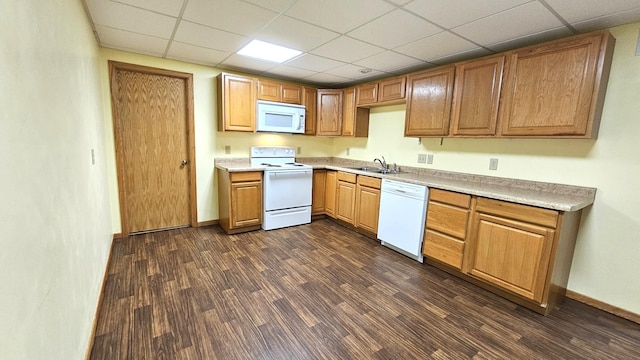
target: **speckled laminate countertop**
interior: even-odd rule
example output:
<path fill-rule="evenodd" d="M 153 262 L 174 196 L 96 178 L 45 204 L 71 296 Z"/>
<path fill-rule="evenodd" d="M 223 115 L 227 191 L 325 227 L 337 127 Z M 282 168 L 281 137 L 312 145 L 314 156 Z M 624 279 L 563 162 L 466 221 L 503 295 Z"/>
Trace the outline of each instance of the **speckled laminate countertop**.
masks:
<path fill-rule="evenodd" d="M 429 187 L 469 194 L 483 197 L 567 212 L 577 211 L 594 203 L 596 188 L 504 178 L 469 174 L 403 166 L 399 167 L 402 172 L 398 174 L 380 174 L 351 169 L 350 167 L 378 167 L 371 162 L 353 160 L 337 158 L 295 158 L 298 162 L 310 165 L 315 169 L 326 169 L 344 171 L 367 176 L 400 181 Z M 252 167 L 248 158 L 215 158 L 215 167 L 232 172 L 251 171 L 264 171 L 264 166 Z"/>

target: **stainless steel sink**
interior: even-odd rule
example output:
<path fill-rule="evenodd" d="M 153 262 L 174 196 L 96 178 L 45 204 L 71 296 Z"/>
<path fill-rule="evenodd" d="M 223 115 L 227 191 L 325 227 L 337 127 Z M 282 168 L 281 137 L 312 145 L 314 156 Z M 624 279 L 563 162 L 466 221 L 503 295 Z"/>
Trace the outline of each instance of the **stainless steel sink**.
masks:
<path fill-rule="evenodd" d="M 348 167 L 346 168 L 356 170 L 374 173 L 387 174 L 392 174 L 405 173 L 402 171 L 386 170 L 380 169 L 382 168 L 370 167 Z"/>

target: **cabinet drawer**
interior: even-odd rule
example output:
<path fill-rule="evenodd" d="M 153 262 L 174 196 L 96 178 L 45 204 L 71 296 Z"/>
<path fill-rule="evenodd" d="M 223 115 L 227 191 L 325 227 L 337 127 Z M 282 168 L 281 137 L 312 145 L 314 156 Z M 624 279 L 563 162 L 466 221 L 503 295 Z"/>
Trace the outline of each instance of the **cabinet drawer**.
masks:
<path fill-rule="evenodd" d="M 230 175 L 231 182 L 235 182 L 256 181 L 260 181 L 262 178 L 262 172 L 257 172 L 254 171 L 250 172 L 231 172 Z"/>
<path fill-rule="evenodd" d="M 357 177 L 357 183 L 362 186 L 365 186 L 377 189 L 381 189 L 381 179 L 367 176 L 362 176 L 362 175 Z"/>
<path fill-rule="evenodd" d="M 357 175 L 355 174 L 343 172 L 339 171 L 337 177 L 338 181 L 342 181 L 356 184 L 356 179 Z"/>
<path fill-rule="evenodd" d="M 463 209 L 445 204 L 438 203 L 429 201 L 428 205 L 427 214 L 426 227 L 460 239 L 465 239 L 466 233 L 467 223 L 469 215 L 469 210 Z"/>
<path fill-rule="evenodd" d="M 477 198 L 476 210 L 477 212 L 491 214 L 544 226 L 556 229 L 559 214 L 556 210 L 545 209 L 524 205 L 484 198 Z"/>
<path fill-rule="evenodd" d="M 470 205 L 471 195 L 464 194 L 448 191 L 437 189 L 429 189 L 429 196 L 430 201 L 435 201 L 457 206 L 468 209 Z"/>
<path fill-rule="evenodd" d="M 452 266 L 458 269 L 462 269 L 464 242 L 458 240 L 454 238 L 429 230 L 425 230 L 425 238 L 423 246 L 423 255 L 435 259 Z"/>

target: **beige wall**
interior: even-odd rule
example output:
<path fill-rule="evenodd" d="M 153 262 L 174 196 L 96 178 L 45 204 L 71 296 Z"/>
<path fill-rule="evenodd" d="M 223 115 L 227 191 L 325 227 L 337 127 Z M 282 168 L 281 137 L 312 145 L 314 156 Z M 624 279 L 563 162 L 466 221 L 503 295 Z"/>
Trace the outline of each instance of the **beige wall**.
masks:
<path fill-rule="evenodd" d="M 82 359 L 87 346 L 112 236 L 105 161 L 102 102 L 98 69 L 98 48 L 80 1 L 56 0 L 25 0 L 21 1 L 2 1 L 0 16 L 0 167 L 0 270 L 2 281 L 0 292 L 0 359 Z M 91 163 L 91 149 L 95 150 L 96 165 Z"/>
<path fill-rule="evenodd" d="M 595 140 L 448 139 L 440 146 L 440 139 L 423 139 L 421 146 L 416 138 L 403 138 L 405 105 L 373 109 L 370 115 L 370 138 L 362 140 L 335 139 L 334 156 L 370 161 L 383 154 L 388 162 L 450 171 L 597 187 L 596 203 L 584 212 L 568 286 L 574 291 L 636 313 L 640 313 L 640 221 L 640 198 L 637 188 L 640 183 L 640 65 L 640 56 L 634 56 L 640 24 L 636 23 L 611 29 L 617 40 L 599 137 Z M 428 166 L 417 164 L 418 153 L 434 154 L 434 164 Z M 489 160 L 492 156 L 499 159 L 498 171 L 488 171 Z M 346 148 L 350 148 L 350 156 L 346 155 Z"/>
<path fill-rule="evenodd" d="M 640 152 L 637 140 L 640 123 L 635 120 L 640 112 L 640 57 L 634 56 L 639 24 L 633 24 L 612 29 L 617 43 L 599 139 L 594 140 L 448 139 L 423 139 L 421 145 L 416 138 L 403 138 L 405 106 L 401 105 L 372 109 L 370 119 L 370 136 L 366 139 L 321 138 L 287 135 L 231 133 L 217 132 L 215 76 L 221 71 L 214 68 L 161 59 L 106 49 L 101 49 L 104 104 L 110 103 L 106 60 L 115 60 L 194 73 L 198 221 L 218 219 L 213 157 L 247 157 L 250 145 L 277 145 L 302 146 L 302 156 L 336 156 L 370 161 L 382 155 L 391 163 L 478 174 L 597 187 L 598 191 L 595 205 L 585 212 L 576 250 L 569 286 L 571 290 L 640 314 L 640 279 L 634 275 L 640 272 L 640 264 L 633 255 L 640 253 L 640 222 L 632 215 L 640 212 L 640 196 L 635 196 L 633 186 L 640 181 L 640 168 L 636 165 Z M 115 163 L 110 109 L 105 105 L 110 191 L 114 232 L 120 231 Z M 419 153 L 434 154 L 434 165 L 419 165 L 416 160 Z M 492 156 L 499 159 L 498 171 L 488 171 L 489 160 Z M 224 155 L 224 145 L 231 145 L 232 155 Z M 348 147 L 351 155 L 345 155 Z"/>

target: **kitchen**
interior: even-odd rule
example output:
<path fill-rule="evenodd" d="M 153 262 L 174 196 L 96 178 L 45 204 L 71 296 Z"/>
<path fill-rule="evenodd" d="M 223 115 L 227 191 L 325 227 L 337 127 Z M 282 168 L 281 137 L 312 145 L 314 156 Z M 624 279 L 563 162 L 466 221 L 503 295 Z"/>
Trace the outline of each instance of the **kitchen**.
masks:
<path fill-rule="evenodd" d="M 638 57 L 634 57 L 638 25 L 632 24 L 610 29 L 617 41 L 599 137 L 595 140 L 447 139 L 422 139 L 421 145 L 417 139 L 402 137 L 405 109 L 401 104 L 371 110 L 369 137 L 365 139 L 325 138 L 272 134 L 217 133 L 216 108 L 212 100 L 216 98 L 215 79 L 219 69 L 104 48 L 90 50 L 96 64 L 89 61 L 79 64 L 93 80 L 85 82 L 99 102 L 91 103 L 81 93 L 82 112 L 92 119 L 103 119 L 88 127 L 66 125 L 63 105 L 76 109 L 58 93 L 74 94 L 70 86 L 59 90 L 50 85 L 37 92 L 38 99 L 52 99 L 46 103 L 58 103 L 53 108 L 27 101 L 3 104 L 9 113 L 19 114 L 30 107 L 39 112 L 33 118 L 53 113 L 57 130 L 46 123 L 32 132 L 37 137 L 26 137 L 19 130 L 2 128 L 4 133 L 34 147 L 16 159 L 21 161 L 3 164 L 28 174 L 34 173 L 28 164 L 41 157 L 47 161 L 37 161 L 38 168 L 64 196 L 56 201 L 69 209 L 82 201 L 74 196 L 72 189 L 86 190 L 86 197 L 95 200 L 108 216 L 90 220 L 96 229 L 71 230 L 61 227 L 60 233 L 95 238 L 101 244 L 99 250 L 83 250 L 93 259 L 92 264 L 73 269 L 92 273 L 91 290 L 94 298 L 106 264 L 106 251 L 112 235 L 120 232 L 114 159 L 110 154 L 114 153 L 108 101 L 108 59 L 194 73 L 194 87 L 198 205 L 198 222 L 219 219 L 214 171 L 214 157 L 247 157 L 252 145 L 283 145 L 301 149 L 301 155 L 307 157 L 336 157 L 366 161 L 384 155 L 388 161 L 407 166 L 417 166 L 418 154 L 433 154 L 432 169 L 595 187 L 598 191 L 595 205 L 584 214 L 569 282 L 569 289 L 638 314 L 638 293 L 637 264 L 639 223 L 634 216 L 640 209 L 633 187 L 640 177 L 636 164 L 638 149 L 636 144 L 638 101 Z M 60 158 L 64 169 L 75 173 L 102 193 L 97 198 L 73 179 L 64 178 L 73 185 L 66 185 L 51 165 Z M 52 199 L 44 190 L 35 185 L 36 194 L 26 203 L 8 195 L 14 205 L 29 215 L 41 198 Z M 16 93 L 41 86 L 36 77 L 26 76 L 10 82 Z M 81 305 L 83 330 L 73 330 L 81 336 L 87 335 L 88 320 L 95 310 L 95 302 L 88 301 Z M 35 40 L 25 33 L 23 39 L 47 49 L 46 43 L 55 43 L 54 36 L 76 37 L 59 29 L 48 38 Z M 34 318 L 26 317 L 25 326 L 17 329 L 19 344 L 35 333 Z M 40 78 L 54 77 L 49 68 L 39 65 L 40 57 L 34 57 L 29 63 Z M 70 229 L 96 206 L 84 205 L 88 211 L 69 210 Z M 6 233 L 25 246 L 29 244 L 27 235 L 11 227 Z M 85 155 L 91 147 L 96 149 L 97 168 L 86 167 Z M 82 11 L 74 8 L 69 16 L 83 28 L 87 28 Z M 46 135 L 49 131 L 78 141 L 62 145 Z M 48 16 L 57 10 L 37 11 L 40 20 L 55 28 L 55 21 Z M 24 279 L 31 280 L 32 268 L 12 263 Z M 2 138 L 3 153 L 14 154 L 16 143 Z M 55 63 L 64 74 L 75 74 L 75 69 L 70 69 L 54 56 Z M 499 158 L 498 171 L 489 171 L 489 158 Z M 45 264 L 51 261 L 45 252 L 33 258 Z M 50 234 L 36 225 L 31 236 Z M 50 147 L 47 152 L 37 147 L 36 141 L 42 141 Z M 12 73 L 27 75 L 25 69 L 9 67 Z M 42 293 L 35 292 L 32 297 L 50 303 Z M 89 33 L 82 41 L 86 44 L 96 43 Z M 51 296 L 66 300 L 65 295 L 54 290 Z M 69 156 L 68 146 L 77 149 L 77 155 Z M 19 29 L 19 20 L 5 19 Z M 59 328 L 52 322 L 42 330 Z M 25 20 L 23 12 L 18 11 L 16 18 Z M 18 245 L 7 238 L 8 248 Z M 56 263 L 50 269 L 67 268 Z M 48 214 L 56 214 L 56 208 L 51 207 Z M 50 277 L 42 283 L 54 283 Z M 13 256 L 21 253 L 8 252 Z"/>

